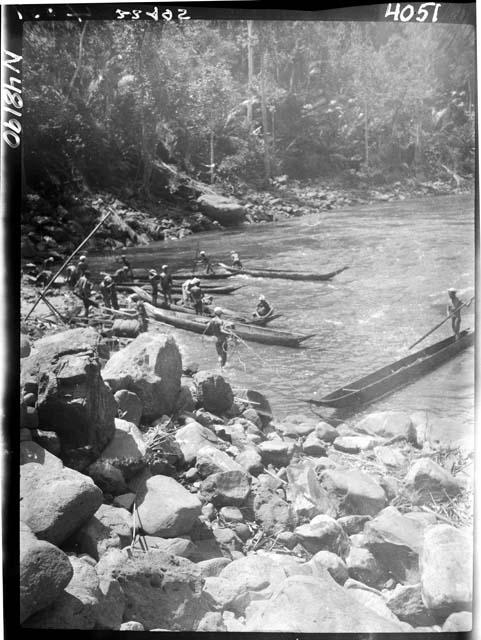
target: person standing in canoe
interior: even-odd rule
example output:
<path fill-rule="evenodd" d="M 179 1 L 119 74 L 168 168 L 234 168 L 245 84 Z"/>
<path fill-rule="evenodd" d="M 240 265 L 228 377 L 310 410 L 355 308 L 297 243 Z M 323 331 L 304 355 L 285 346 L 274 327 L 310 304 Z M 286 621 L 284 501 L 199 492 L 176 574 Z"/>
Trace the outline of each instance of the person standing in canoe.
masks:
<path fill-rule="evenodd" d="M 242 269 L 242 263 L 237 252 L 233 251 L 231 251 L 231 262 L 233 267 L 237 269 Z"/>
<path fill-rule="evenodd" d="M 273 309 L 269 302 L 266 300 L 265 296 L 261 294 L 253 316 L 261 318 L 261 317 L 265 317 L 271 313 Z"/>
<path fill-rule="evenodd" d="M 107 274 L 101 282 L 99 286 L 102 295 L 104 300 L 105 305 L 110 308 L 111 306 L 115 309 L 119 308 L 116 288 L 115 283 L 110 275 Z"/>
<path fill-rule="evenodd" d="M 158 291 L 161 281 L 161 277 L 154 268 L 149 270 L 149 275 L 148 279 L 150 284 L 152 288 L 152 303 L 155 307 L 157 304 Z"/>
<path fill-rule="evenodd" d="M 123 265 L 126 269 L 125 268 L 126 277 L 130 278 L 133 282 L 134 278 L 134 273 L 130 262 L 127 258 L 125 254 L 122 254 L 120 258 L 121 261 Z"/>
<path fill-rule="evenodd" d="M 162 292 L 164 298 L 164 302 L 168 307 L 172 302 L 172 294 L 173 280 L 171 275 L 168 269 L 168 265 L 164 264 L 161 271 L 160 276 L 160 280 Z"/>
<path fill-rule="evenodd" d="M 205 270 L 205 274 L 214 273 L 214 272 L 209 256 L 204 252 L 206 251 L 200 251 L 198 261 Z"/>
<path fill-rule="evenodd" d="M 457 296 L 457 291 L 453 288 L 448 289 L 448 294 L 450 299 L 450 303 L 447 308 L 447 316 L 453 314 L 451 320 L 453 332 L 457 341 L 459 339 L 461 320 L 461 307 L 463 306 L 467 307 L 471 304 L 471 300 L 466 304 L 461 301 Z"/>
<path fill-rule="evenodd" d="M 190 289 L 192 285 L 193 287 L 193 278 L 188 278 L 182 285 L 182 305 L 187 306 L 190 300 Z"/>
<path fill-rule="evenodd" d="M 227 329 L 226 325 L 222 319 L 222 309 L 217 306 L 214 310 L 214 317 L 207 323 L 205 332 L 215 336 L 216 340 L 215 344 L 219 362 L 221 367 L 224 367 L 227 361 L 228 340 L 232 333 Z"/>

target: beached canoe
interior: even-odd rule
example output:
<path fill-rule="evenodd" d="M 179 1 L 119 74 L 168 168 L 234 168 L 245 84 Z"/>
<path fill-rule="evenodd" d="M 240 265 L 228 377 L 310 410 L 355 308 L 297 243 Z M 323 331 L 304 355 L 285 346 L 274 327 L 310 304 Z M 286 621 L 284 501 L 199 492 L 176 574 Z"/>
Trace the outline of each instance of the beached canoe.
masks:
<path fill-rule="evenodd" d="M 228 295 L 242 288 L 242 285 L 223 285 L 201 284 L 201 288 L 204 293 L 210 295 Z M 145 281 L 136 281 L 132 282 L 121 282 L 117 284 L 117 288 L 121 290 L 123 288 L 132 288 L 138 286 L 151 286 Z M 178 294 L 182 293 L 182 287 L 178 285 L 174 284 L 171 291 Z"/>
<path fill-rule="evenodd" d="M 195 277 L 197 277 L 202 280 L 219 280 L 228 278 L 232 276 L 231 272 L 224 270 L 217 270 L 213 273 L 209 273 L 207 274 L 201 270 L 194 272 L 190 270 L 176 270 L 172 275 L 173 280 L 186 280 Z M 147 280 L 148 275 L 148 268 L 136 268 L 132 270 L 135 278 Z M 160 274 L 160 269 L 158 271 Z"/>
<path fill-rule="evenodd" d="M 313 398 L 309 400 L 312 404 L 337 408 L 353 407 L 374 401 L 410 384 L 422 376 L 433 370 L 473 344 L 475 332 L 469 329 L 462 332 L 458 341 L 452 336 L 385 366 L 358 380 L 351 382 L 318 400 Z"/>
<path fill-rule="evenodd" d="M 239 337 L 244 340 L 273 345 L 292 347 L 298 347 L 306 340 L 313 335 L 303 335 L 303 334 L 240 323 L 235 323 L 233 331 Z M 192 317 L 186 315 L 178 312 L 157 308 L 148 303 L 144 303 L 148 316 L 154 319 L 181 329 L 207 335 L 206 328 L 209 318 L 200 316 Z"/>
<path fill-rule="evenodd" d="M 311 272 L 298 272 L 286 270 L 264 269 L 253 269 L 247 268 L 237 269 L 221 263 L 218 264 L 233 275 L 246 275 L 254 277 L 283 279 L 305 281 L 324 281 L 329 280 L 342 272 L 349 267 L 345 266 L 337 270 L 323 274 Z"/>

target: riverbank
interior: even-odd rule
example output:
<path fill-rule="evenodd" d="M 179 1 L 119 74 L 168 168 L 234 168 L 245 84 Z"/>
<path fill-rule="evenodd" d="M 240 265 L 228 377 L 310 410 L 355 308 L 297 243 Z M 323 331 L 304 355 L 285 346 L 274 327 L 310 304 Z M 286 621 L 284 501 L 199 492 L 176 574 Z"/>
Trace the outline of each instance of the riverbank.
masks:
<path fill-rule="evenodd" d="M 224 229 L 233 224 L 245 223 L 250 224 L 283 220 L 338 209 L 380 202 L 392 202 L 439 195 L 468 193 L 474 186 L 467 180 L 449 177 L 445 180 L 424 181 L 411 178 L 387 184 L 364 181 L 354 175 L 332 180 L 313 180 L 307 181 L 289 180 L 286 175 L 274 178 L 268 190 L 256 190 L 244 184 L 235 188 L 219 185 L 211 186 L 191 179 L 184 175 L 176 172 L 171 188 L 163 199 L 154 202 L 140 199 L 127 187 L 113 193 L 101 192 L 95 194 L 85 189 L 75 193 L 64 193 L 59 201 L 35 194 L 27 195 L 22 211 L 22 235 L 21 256 L 27 260 L 34 260 L 47 254 L 60 257 L 69 253 L 84 239 L 86 232 L 110 211 L 110 217 L 88 244 L 90 250 L 100 252 L 147 245 L 153 241 L 179 239 L 198 232 Z M 214 205 L 203 200 L 214 195 Z"/>
<path fill-rule="evenodd" d="M 104 341 L 92 327 L 63 331 L 52 325 L 44 338 L 24 340 L 21 365 L 21 621 L 26 628 L 138 630 L 344 632 L 462 631 L 470 629 L 472 546 L 472 452 L 430 441 L 428 426 L 404 411 L 371 413 L 355 424 L 333 426 L 310 415 L 272 416 L 267 403 L 252 404 L 217 371 L 207 371 L 181 331 L 143 333 L 123 349 Z"/>

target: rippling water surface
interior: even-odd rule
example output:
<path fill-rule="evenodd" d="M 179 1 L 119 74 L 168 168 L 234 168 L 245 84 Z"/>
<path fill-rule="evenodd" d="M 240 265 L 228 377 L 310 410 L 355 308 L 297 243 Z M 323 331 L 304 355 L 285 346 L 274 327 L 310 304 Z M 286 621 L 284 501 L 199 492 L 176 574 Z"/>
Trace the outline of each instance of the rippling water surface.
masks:
<path fill-rule="evenodd" d="M 329 282 L 316 283 L 237 277 L 228 280 L 245 286 L 235 294 L 217 299 L 221 304 L 237 310 L 252 311 L 261 292 L 283 316 L 271 325 L 317 335 L 299 350 L 248 343 L 231 354 L 226 372 L 240 396 L 242 388 L 253 388 L 267 394 L 276 416 L 310 410 L 301 400 L 316 393 L 320 396 L 407 354 L 407 347 L 444 317 L 447 299 L 446 290 L 452 286 L 459 290 L 462 300 L 474 294 L 474 195 L 462 195 L 379 204 L 332 211 L 279 223 L 247 226 L 241 230 L 200 234 L 178 241 L 168 241 L 129 251 L 134 266 L 190 265 L 199 246 L 222 261 L 227 261 L 231 248 L 238 250 L 246 266 L 327 272 L 347 264 L 350 268 Z M 430 412 L 433 432 L 440 438 L 457 440 L 472 435 L 474 406 L 474 349 L 470 348 L 451 362 L 406 388 L 372 405 L 368 409 L 403 409 L 413 412 Z M 450 335 L 450 321 L 417 347 L 421 348 Z M 206 366 L 217 366 L 213 345 L 205 340 Z M 101 256 L 91 262 L 98 267 L 114 262 L 113 256 Z M 474 326 L 473 310 L 463 316 L 463 326 Z"/>

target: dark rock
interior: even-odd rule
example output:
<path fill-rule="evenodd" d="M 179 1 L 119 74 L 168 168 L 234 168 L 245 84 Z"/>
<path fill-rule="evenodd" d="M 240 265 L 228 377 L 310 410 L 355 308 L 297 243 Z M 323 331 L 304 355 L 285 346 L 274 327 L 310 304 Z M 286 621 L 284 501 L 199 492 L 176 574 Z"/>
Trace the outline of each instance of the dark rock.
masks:
<path fill-rule="evenodd" d="M 407 622 L 416 627 L 434 625 L 436 621 L 432 614 L 426 607 L 422 599 L 421 584 L 405 585 L 399 584 L 391 591 L 387 592 L 386 599 L 386 604 L 395 615 L 402 621 Z"/>
<path fill-rule="evenodd" d="M 118 581 L 114 578 L 99 578 L 99 588 L 101 595 L 96 613 L 95 629 L 121 630 L 121 628 L 126 602 L 126 598 Z"/>
<path fill-rule="evenodd" d="M 234 397 L 231 387 L 227 381 L 221 376 L 211 372 L 202 371 L 194 375 L 194 380 L 198 390 L 197 397 L 198 405 L 217 415 L 221 415 L 230 409 L 232 405 Z"/>
<path fill-rule="evenodd" d="M 103 503 L 88 522 L 75 534 L 74 538 L 80 552 L 85 553 L 97 560 L 110 548 L 122 548 L 129 545 L 132 540 L 132 518 L 129 512 L 125 509 L 114 507 Z"/>
<path fill-rule="evenodd" d="M 61 447 L 60 441 L 58 435 L 53 431 L 48 431 L 37 429 L 31 432 L 33 441 L 52 454 L 58 457 L 60 455 Z"/>
<path fill-rule="evenodd" d="M 114 395 L 118 409 L 119 417 L 128 422 L 138 426 L 142 415 L 143 408 L 142 403 L 138 396 L 133 392 L 123 389 L 118 391 Z"/>
<path fill-rule="evenodd" d="M 73 569 L 66 554 L 55 546 L 48 542 L 38 540 L 27 525 L 20 522 L 20 564 L 19 568 L 20 578 L 20 623 L 55 602 L 59 597 L 73 576 Z"/>
<path fill-rule="evenodd" d="M 338 518 L 337 522 L 341 525 L 348 536 L 362 532 L 364 526 L 372 517 L 365 515 L 360 516 L 356 515 L 349 515 Z"/>
<path fill-rule="evenodd" d="M 414 494 L 415 502 L 419 503 L 423 503 L 430 499 L 439 499 L 444 500 L 448 496 L 455 496 L 461 492 L 461 485 L 451 474 L 429 458 L 421 458 L 413 464 L 405 478 L 405 483 L 407 488 L 412 490 Z"/>
<path fill-rule="evenodd" d="M 29 356 L 31 352 L 31 347 L 30 342 L 27 336 L 23 334 L 20 334 L 20 358 L 24 358 Z"/>
<path fill-rule="evenodd" d="M 384 571 L 371 552 L 367 549 L 354 546 L 352 545 L 346 558 L 346 563 L 349 575 L 352 578 L 370 586 L 377 586 L 384 577 Z"/>

